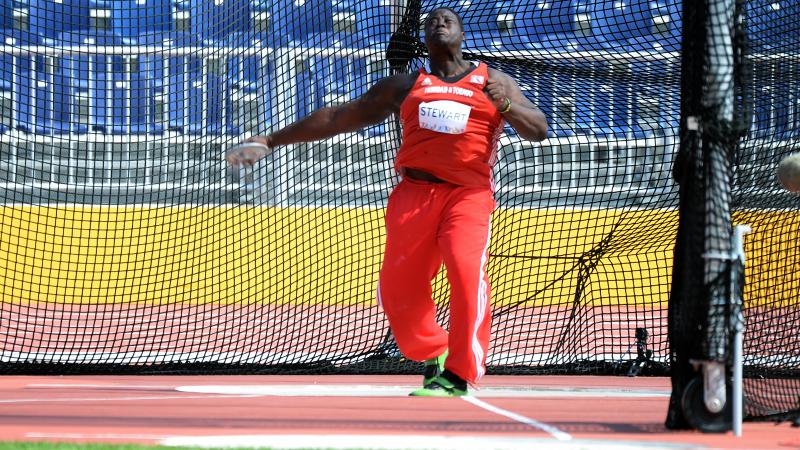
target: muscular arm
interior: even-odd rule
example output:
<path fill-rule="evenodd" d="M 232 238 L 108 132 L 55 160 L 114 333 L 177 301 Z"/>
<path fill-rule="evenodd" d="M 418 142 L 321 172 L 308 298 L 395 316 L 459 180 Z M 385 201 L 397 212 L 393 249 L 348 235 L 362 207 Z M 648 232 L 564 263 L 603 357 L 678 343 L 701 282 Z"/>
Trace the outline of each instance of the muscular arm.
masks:
<path fill-rule="evenodd" d="M 381 79 L 362 96 L 352 101 L 337 106 L 318 109 L 307 116 L 267 136 L 253 136 L 245 142 L 257 142 L 267 146 L 269 150 L 234 150 L 225 157 L 231 165 L 250 165 L 267 155 L 272 148 L 295 143 L 321 140 L 342 133 L 355 131 L 370 125 L 380 123 L 392 114 L 399 111 L 399 106 L 414 83 L 416 74 L 401 74 Z"/>
<path fill-rule="evenodd" d="M 504 106 L 506 97 L 511 101 L 511 109 L 503 115 L 505 120 L 510 123 L 520 136 L 527 140 L 540 141 L 546 138 L 548 127 L 545 115 L 524 96 L 516 81 L 505 73 L 489 68 L 489 81 L 487 85 L 487 94 L 499 109 Z"/>
<path fill-rule="evenodd" d="M 402 76 L 395 76 L 380 80 L 362 96 L 354 100 L 335 107 L 327 107 L 316 110 L 304 118 L 291 124 L 269 136 L 271 147 L 280 146 L 294 143 L 320 140 L 342 133 L 356 131 L 370 125 L 380 123 L 396 111 L 399 104 L 396 100 L 402 87 Z"/>

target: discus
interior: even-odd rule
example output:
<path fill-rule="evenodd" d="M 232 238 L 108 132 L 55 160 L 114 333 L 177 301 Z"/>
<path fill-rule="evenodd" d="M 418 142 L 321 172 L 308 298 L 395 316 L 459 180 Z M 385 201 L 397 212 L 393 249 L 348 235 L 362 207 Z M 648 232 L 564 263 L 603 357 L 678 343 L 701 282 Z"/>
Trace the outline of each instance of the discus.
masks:
<path fill-rule="evenodd" d="M 257 150 L 264 151 L 269 155 L 269 147 L 261 143 L 253 142 L 244 142 L 231 147 L 229 151 L 233 152 L 237 152 L 251 150 Z M 243 180 L 245 184 L 252 184 L 254 180 L 254 168 L 255 164 L 251 165 L 243 165 L 242 169 L 244 172 Z"/>

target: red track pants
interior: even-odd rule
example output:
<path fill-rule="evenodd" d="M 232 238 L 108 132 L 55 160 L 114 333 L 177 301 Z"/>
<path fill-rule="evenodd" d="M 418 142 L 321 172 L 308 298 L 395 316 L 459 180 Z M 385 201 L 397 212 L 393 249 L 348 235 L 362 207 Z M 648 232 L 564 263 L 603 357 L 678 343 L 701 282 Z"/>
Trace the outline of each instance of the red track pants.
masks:
<path fill-rule="evenodd" d="M 472 384 L 476 383 L 483 376 L 490 335 L 490 284 L 486 273 L 491 215 L 496 203 L 489 188 L 464 187 L 446 183 L 433 183 L 404 179 L 393 191 L 389 198 L 386 219 L 387 239 L 377 294 L 400 350 L 410 360 L 421 361 L 438 356 L 449 348 L 449 354 L 444 367 Z M 436 307 L 432 297 L 432 281 L 440 270 L 444 261 L 451 290 L 449 335 L 436 321 Z"/>

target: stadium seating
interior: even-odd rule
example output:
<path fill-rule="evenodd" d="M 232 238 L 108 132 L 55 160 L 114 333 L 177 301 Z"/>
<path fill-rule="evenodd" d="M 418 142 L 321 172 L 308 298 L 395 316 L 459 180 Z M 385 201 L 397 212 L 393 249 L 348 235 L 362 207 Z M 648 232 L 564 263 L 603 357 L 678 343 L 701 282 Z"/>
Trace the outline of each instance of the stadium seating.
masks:
<path fill-rule="evenodd" d="M 228 134 L 239 135 L 246 131 L 253 132 L 262 127 L 269 128 L 271 116 L 266 113 L 272 110 L 272 102 L 277 86 L 277 82 L 271 74 L 274 70 L 274 63 L 272 58 L 268 58 L 261 55 L 245 56 L 227 55 L 227 79 L 226 88 L 231 95 L 226 96 L 225 103 Z M 269 46 L 269 37 L 267 33 L 232 33 L 224 43 L 227 48 L 240 48 L 262 49 L 266 50 Z"/>
<path fill-rule="evenodd" d="M 621 101 L 618 95 L 615 101 L 610 91 L 597 90 L 597 83 L 603 84 L 603 80 L 609 76 L 610 63 L 599 61 L 579 61 L 545 56 L 542 60 L 542 76 L 538 83 L 536 102 L 551 120 L 550 136 L 571 136 L 577 134 L 591 134 L 616 135 L 625 132 L 624 126 L 610 119 L 607 105 Z M 591 35 L 583 36 L 568 32 L 542 36 L 526 45 L 526 49 L 532 52 L 559 55 L 568 55 L 577 52 L 613 52 L 613 47 L 601 37 Z"/>
<path fill-rule="evenodd" d="M 168 0 L 118 0 L 111 3 L 111 22 L 113 32 L 125 38 L 131 39 L 147 33 L 174 31 L 172 16 L 172 2 Z"/>
<path fill-rule="evenodd" d="M 154 133 L 172 131 L 196 134 L 202 132 L 203 118 L 203 60 L 196 56 L 165 56 L 159 53 L 142 56 L 141 66 L 148 84 L 147 88 L 149 103 L 149 132 Z M 143 45 L 170 47 L 202 47 L 204 42 L 196 36 L 183 32 L 153 33 L 139 36 L 138 42 Z M 219 105 L 208 105 L 212 109 Z"/>
<path fill-rule="evenodd" d="M 795 65 L 777 64 L 769 60 L 756 59 L 753 66 L 754 78 L 758 87 L 753 94 L 754 109 L 750 137 L 763 138 L 770 136 L 777 136 L 788 139 L 798 137 L 797 126 L 800 92 L 792 92 L 790 87 L 800 76 Z M 745 24 L 752 52 L 763 54 L 783 53 L 797 47 L 800 36 L 800 24 L 795 19 L 800 11 L 800 4 L 793 0 L 751 0 L 745 4 L 747 20 Z"/>
<path fill-rule="evenodd" d="M 460 2 L 453 8 L 460 13 L 464 25 L 464 29 L 472 33 L 489 33 L 498 34 L 497 20 L 499 9 L 494 1 L 477 1 L 473 2 Z"/>
<path fill-rule="evenodd" d="M 291 0 L 276 0 L 270 3 L 263 0 L 251 0 L 253 11 L 269 13 L 270 40 L 279 41 L 284 36 L 296 44 L 300 44 L 321 33 L 348 34 L 358 34 L 363 39 L 369 42 L 387 42 L 390 32 L 390 9 L 385 0 L 309 0 L 302 2 Z"/>
<path fill-rule="evenodd" d="M 140 91 L 144 81 L 140 72 L 136 68 L 135 58 L 118 55 L 100 54 L 78 54 L 61 57 L 60 70 L 67 88 L 64 93 L 56 92 L 64 96 L 66 106 L 59 116 L 67 119 L 59 122 L 62 128 L 73 131 L 75 126 L 88 126 L 92 131 L 121 134 L 135 131 L 131 128 L 143 127 L 146 114 L 142 96 L 131 96 L 131 89 L 136 88 Z M 125 42 L 122 37 L 113 33 L 97 30 L 64 33 L 59 36 L 57 43 L 65 46 L 84 45 L 111 46 L 123 46 Z M 88 116 L 80 111 L 88 111 Z"/>
<path fill-rule="evenodd" d="M 7 28 L 10 28 L 27 31 L 30 29 L 29 22 L 30 16 L 29 11 L 30 7 L 28 1 L 15 1 L 11 3 L 11 25 Z"/>
<path fill-rule="evenodd" d="M 356 1 L 352 0 L 353 5 L 351 9 L 356 13 L 356 33 L 363 38 L 366 38 L 370 43 L 383 42 L 387 42 L 391 33 L 391 29 L 390 24 L 392 16 L 391 8 L 387 5 L 391 4 L 385 0 L 370 0 Z M 333 21 L 336 22 L 336 16 Z"/>
<path fill-rule="evenodd" d="M 754 50 L 763 51 L 781 51 L 781 46 L 786 46 L 794 49 L 800 39 L 800 24 L 796 19 L 800 6 L 796 0 L 750 0 L 745 3 L 747 20 L 745 22 L 750 41 Z"/>
<path fill-rule="evenodd" d="M 13 28 L 13 11 L 12 2 L 8 1 L 0 2 L 0 29 L 9 29 Z"/>
<path fill-rule="evenodd" d="M 0 88 L 4 96 L 12 98 L 11 109 L 3 112 L 2 125 L 3 133 L 9 128 L 13 128 L 28 132 L 32 132 L 35 125 L 33 102 L 33 88 L 36 78 L 35 71 L 38 67 L 34 63 L 35 58 L 41 66 L 42 57 L 35 57 L 27 55 L 15 56 L 3 53 L 0 57 L 0 72 L 2 76 L 2 82 Z M 5 45 L 18 47 L 39 44 L 40 36 L 21 30 L 4 29 L 0 31 L 0 37 Z"/>
<path fill-rule="evenodd" d="M 190 29 L 192 34 L 199 36 L 206 40 L 221 41 L 234 32 L 242 32 L 250 30 L 251 8 L 251 0 L 191 0 L 190 7 Z"/>
<path fill-rule="evenodd" d="M 630 2 L 625 2 L 613 0 L 602 0 L 593 4 L 591 12 L 592 20 L 592 34 L 601 35 L 607 40 L 614 43 L 619 50 L 630 50 L 653 51 L 677 51 L 680 45 L 681 13 L 681 7 L 676 0 L 634 0 Z"/>
<path fill-rule="evenodd" d="M 4 125 L 29 133 L 48 134 L 69 132 L 69 110 L 68 92 L 69 81 L 65 74 L 61 72 L 61 62 L 59 57 L 41 55 L 7 55 L 2 55 L 2 70 L 4 80 L 2 84 L 3 95 L 12 97 L 13 101 L 9 113 L 12 117 L 4 117 Z M 1 30 L 3 43 L 13 47 L 40 45 L 46 42 L 41 36 L 22 30 Z M 52 44 L 51 40 L 46 43 Z"/>
<path fill-rule="evenodd" d="M 91 6 L 89 0 L 30 0 L 29 20 L 30 24 L 30 31 L 46 38 L 54 39 L 60 34 L 78 30 L 91 28 L 91 18 L 90 14 Z"/>
<path fill-rule="evenodd" d="M 269 126 L 276 81 L 268 75 L 274 72 L 274 60 L 257 56 L 239 57 L 221 52 L 210 58 L 148 54 L 137 59 L 102 55 L 66 56 L 48 65 L 44 57 L 31 67 L 36 77 L 25 77 L 29 91 L 16 112 L 15 125 L 41 132 L 84 132 L 87 128 L 110 133 L 160 132 L 170 130 L 188 133 L 241 133 L 244 125 L 237 114 L 243 102 L 258 105 L 257 120 L 250 113 L 247 128 L 252 128 L 254 120 Z M 59 45 L 93 33 L 108 45 L 144 44 L 149 45 L 245 48 L 298 46 L 320 48 L 384 48 L 390 32 L 390 3 L 383 0 L 116 0 L 30 0 L 32 30 L 41 30 L 46 45 Z M 525 50 L 534 52 L 619 51 L 669 52 L 679 50 L 680 16 L 677 0 L 632 1 L 540 0 L 528 2 L 473 0 L 423 1 L 423 14 L 437 6 L 451 6 L 463 15 L 467 37 L 464 48 L 467 53 Z M 664 119 L 657 127 L 677 125 L 671 121 L 677 100 L 654 107 L 650 87 L 636 93 L 615 87 L 614 77 L 667 71 L 663 61 L 633 61 L 612 67 L 602 62 L 576 64 L 548 61 L 534 83 L 522 89 L 553 118 L 552 134 L 556 136 L 590 133 L 598 135 L 647 135 L 654 128 L 648 124 L 653 113 Z M 297 64 L 297 118 L 316 108 L 346 101 L 363 94 L 378 78 L 366 57 L 315 54 Z M 110 27 L 116 35 L 100 30 L 88 33 L 93 24 L 89 10 L 105 8 L 110 11 Z M 782 8 L 797 7 L 781 0 L 752 0 L 753 8 L 768 8 L 779 23 Z M 0 24 L 13 25 L 8 1 L 0 11 Z M 189 33 L 180 32 L 175 17 L 185 12 Z M 0 91 L 10 92 L 13 88 L 10 76 L 0 76 Z M 775 28 L 753 23 L 754 32 L 775 33 Z M 11 56 L 3 56 L 2 71 L 11 74 Z M 76 117 L 88 101 L 90 114 Z"/>
<path fill-rule="evenodd" d="M 465 32 L 465 40 L 462 49 L 466 52 L 510 51 L 521 50 L 528 50 L 531 46 L 531 42 L 526 36 L 515 34 L 503 34 L 496 32 Z"/>
<path fill-rule="evenodd" d="M 580 36 L 588 34 L 589 22 L 587 0 L 560 0 L 552 1 L 539 0 L 529 3 L 520 3 L 515 12 L 516 33 L 528 36 L 531 41 L 539 41 L 548 40 L 552 35 L 563 36 Z"/>
<path fill-rule="evenodd" d="M 631 0 L 627 1 L 611 0 L 599 0 L 594 3 L 591 10 L 593 18 L 592 29 L 594 34 L 603 34 L 609 41 L 622 42 L 635 37 L 649 34 L 649 25 L 648 20 L 651 16 L 650 0 Z"/>

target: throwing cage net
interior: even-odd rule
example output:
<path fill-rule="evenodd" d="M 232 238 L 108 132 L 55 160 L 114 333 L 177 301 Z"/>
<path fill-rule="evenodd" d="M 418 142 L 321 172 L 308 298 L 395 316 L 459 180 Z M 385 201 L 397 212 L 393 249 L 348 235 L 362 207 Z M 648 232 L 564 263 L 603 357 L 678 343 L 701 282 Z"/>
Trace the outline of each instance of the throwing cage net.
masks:
<path fill-rule="evenodd" d="M 400 141 L 396 119 L 324 141 L 284 147 L 249 170 L 228 168 L 223 158 L 226 150 L 249 136 L 275 130 L 317 109 L 355 99 L 382 77 L 418 69 L 427 55 L 420 34 L 421 17 L 436 6 L 450 6 L 462 15 L 466 36 L 464 55 L 510 74 L 547 117 L 551 134 L 541 143 L 526 142 L 507 127 L 501 141 L 489 274 L 492 281 L 492 341 L 487 363 L 489 374 L 667 374 L 670 361 L 667 317 L 672 278 L 679 219 L 679 191 L 692 184 L 672 180 L 676 162 L 686 171 L 682 104 L 687 92 L 701 95 L 702 79 L 690 89 L 682 79 L 682 6 L 677 0 L 512 2 L 217 0 L 34 0 L 2 3 L 0 61 L 0 170 L 3 185 L 0 224 L 0 372 L 12 373 L 418 373 L 421 366 L 400 356 L 374 297 L 384 240 L 383 215 L 387 197 L 397 180 L 392 163 Z M 780 190 L 773 173 L 777 161 L 797 147 L 800 9 L 790 1 L 750 0 L 742 5 L 736 32 L 750 40 L 748 53 L 735 61 L 745 70 L 738 97 L 752 99 L 751 120 L 739 135 L 719 125 L 713 137 L 733 149 L 726 157 L 733 186 L 728 202 L 734 223 L 749 223 L 744 304 L 748 418 L 798 410 L 798 314 L 797 197 Z M 448 287 L 443 273 L 433 282 L 442 324 L 448 324 Z"/>

